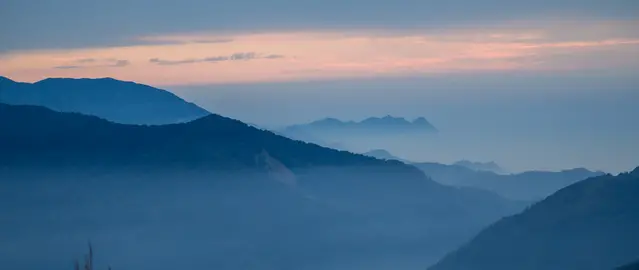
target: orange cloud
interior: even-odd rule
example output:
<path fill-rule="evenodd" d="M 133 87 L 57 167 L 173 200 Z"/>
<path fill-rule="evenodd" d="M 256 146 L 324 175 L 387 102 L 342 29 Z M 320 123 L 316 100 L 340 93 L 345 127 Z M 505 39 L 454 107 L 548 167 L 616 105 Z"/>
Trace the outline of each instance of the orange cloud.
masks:
<path fill-rule="evenodd" d="M 558 67 L 569 69 L 615 67 L 617 59 L 625 58 L 606 56 L 636 52 L 639 47 L 639 39 L 627 38 L 608 38 L 603 30 L 598 41 L 589 36 L 587 40 L 569 40 L 553 41 L 553 37 L 562 34 L 550 29 L 520 29 L 510 30 L 481 29 L 435 33 L 421 32 L 389 34 L 380 34 L 369 31 L 329 32 L 321 31 L 232 35 L 191 34 L 145 37 L 139 38 L 149 44 L 130 46 L 66 50 L 23 51 L 0 55 L 0 74 L 22 81 L 36 81 L 46 77 L 113 77 L 157 85 L 204 84 L 277 81 L 374 76 L 398 76 L 425 73 L 471 72 L 497 70 L 553 69 Z M 597 61 L 579 61 L 596 57 Z M 571 56 L 557 58 L 558 53 Z"/>

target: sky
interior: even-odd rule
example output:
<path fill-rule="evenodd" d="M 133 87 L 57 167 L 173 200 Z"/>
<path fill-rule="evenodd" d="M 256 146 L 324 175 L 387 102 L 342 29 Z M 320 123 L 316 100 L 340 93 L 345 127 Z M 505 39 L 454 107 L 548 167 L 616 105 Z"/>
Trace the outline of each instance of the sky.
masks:
<path fill-rule="evenodd" d="M 399 145 L 394 150 L 416 159 L 451 161 L 458 158 L 493 159 L 519 170 L 541 168 L 555 169 L 582 166 L 611 171 L 627 170 L 639 164 L 638 126 L 632 122 L 639 114 L 639 76 L 639 2 L 634 0 L 550 0 L 530 1 L 484 0 L 401 0 L 391 1 L 369 0 L 267 0 L 205 1 L 131 0 L 89 1 L 83 0 L 0 0 L 0 75 L 19 81 L 33 82 L 49 77 L 111 77 L 148 84 L 170 90 L 214 112 L 262 125 L 277 126 L 310 121 L 328 116 L 348 120 L 391 114 L 408 117 L 424 116 L 456 141 L 441 142 L 442 149 L 425 147 L 421 154 Z M 424 154 L 423 151 L 445 152 L 451 148 L 460 149 L 439 155 Z M 499 143 L 515 139 L 511 144 Z"/>

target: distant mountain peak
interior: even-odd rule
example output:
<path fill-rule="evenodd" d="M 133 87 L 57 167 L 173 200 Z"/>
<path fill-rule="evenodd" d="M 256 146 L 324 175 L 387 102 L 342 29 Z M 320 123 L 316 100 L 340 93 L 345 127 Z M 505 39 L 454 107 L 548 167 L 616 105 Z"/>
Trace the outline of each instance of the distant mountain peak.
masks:
<path fill-rule="evenodd" d="M 462 160 L 455 162 L 453 165 L 464 167 L 472 170 L 479 171 L 488 171 L 496 173 L 502 173 L 505 171 L 498 164 L 493 161 L 485 162 L 475 162 L 467 160 Z"/>
<path fill-rule="evenodd" d="M 405 119 L 401 117 L 395 117 L 391 115 L 387 115 L 381 118 L 384 120 L 391 120 L 400 121 L 404 120 L 405 122 Z"/>
<path fill-rule="evenodd" d="M 364 155 L 374 157 L 380 159 L 391 159 L 398 160 L 400 159 L 396 157 L 386 150 L 382 149 L 374 149 L 362 154 Z"/>
<path fill-rule="evenodd" d="M 407 127 L 423 129 L 427 129 L 432 131 L 436 130 L 425 117 L 420 117 L 412 121 L 409 121 L 402 117 L 396 117 L 391 115 L 387 115 L 382 117 L 370 117 L 358 122 L 356 121 L 343 121 L 333 117 L 329 117 L 314 121 L 308 124 L 291 126 L 296 128 L 305 127 L 348 127 L 352 128 L 355 127 L 362 128 L 395 126 L 396 127 Z"/>
<path fill-rule="evenodd" d="M 43 83 L 47 83 L 63 81 L 81 81 L 106 82 L 110 82 L 129 83 L 134 83 L 134 82 L 119 80 L 116 79 L 111 77 L 93 78 L 80 78 L 58 77 L 49 77 L 36 82 L 33 84 Z"/>
<path fill-rule="evenodd" d="M 431 129 L 436 130 L 436 129 L 433 124 L 429 122 L 426 118 L 422 117 L 419 117 L 412 121 L 413 125 L 416 125 Z"/>
<path fill-rule="evenodd" d="M 428 123 L 430 124 L 428 120 L 427 122 L 427 119 L 423 117 L 420 117 L 416 118 L 414 121 L 413 119 L 413 123 Z"/>
<path fill-rule="evenodd" d="M 343 121 L 336 118 L 328 117 L 305 124 L 291 125 L 279 130 L 278 133 L 290 138 L 298 139 L 309 142 L 341 149 L 349 149 L 344 146 L 344 139 L 357 138 L 353 136 L 385 136 L 408 135 L 428 135 L 436 133 L 438 130 L 433 126 L 423 117 L 418 118 L 411 122 L 402 117 L 396 117 L 389 115 L 379 117 L 370 117 L 360 121 Z M 335 146 L 336 141 L 339 147 Z"/>
<path fill-rule="evenodd" d="M 315 123 L 323 123 L 338 124 L 345 123 L 340 120 L 336 118 L 328 117 L 323 119 L 312 122 Z"/>
<path fill-rule="evenodd" d="M 129 124 L 170 124 L 190 121 L 210 114 L 208 111 L 192 103 L 188 102 L 168 91 L 150 86 L 128 81 L 122 81 L 108 77 L 103 78 L 49 78 L 33 83 L 24 83 L 14 82 L 8 79 L 0 79 L 2 86 L 2 92 L 0 98 L 4 103 L 16 105 L 34 105 L 47 107 L 57 111 L 66 112 L 74 112 L 97 116 L 115 122 Z"/>
<path fill-rule="evenodd" d="M 371 117 L 364 120 L 359 123 L 366 124 L 410 124 L 410 122 L 405 119 L 401 117 L 394 117 L 390 115 L 386 115 L 386 116 L 380 118 L 378 117 Z"/>
<path fill-rule="evenodd" d="M 395 156 L 391 154 L 391 153 L 384 149 L 374 149 L 362 154 L 364 155 L 384 160 L 395 160 L 400 161 L 406 163 L 410 163 L 410 162 L 404 159 Z"/>

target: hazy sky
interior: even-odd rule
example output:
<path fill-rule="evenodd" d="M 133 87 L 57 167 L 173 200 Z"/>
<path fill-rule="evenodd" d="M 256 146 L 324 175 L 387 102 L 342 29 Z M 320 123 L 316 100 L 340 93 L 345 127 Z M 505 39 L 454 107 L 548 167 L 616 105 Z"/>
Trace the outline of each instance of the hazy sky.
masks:
<path fill-rule="evenodd" d="M 364 77 L 400 76 L 439 73 L 516 70 L 531 72 L 542 70 L 607 69 L 639 68 L 639 59 L 633 58 L 639 50 L 639 2 L 632 0 L 563 0 L 555 1 L 469 0 L 430 1 L 426 0 L 379 1 L 375 0 L 328 1 L 272 0 L 209 1 L 127 0 L 93 1 L 79 0 L 4 0 L 1 9 L 0 73 L 19 80 L 33 81 L 50 76 L 75 77 L 92 77 L 109 76 L 158 85 L 208 84 Z"/>
<path fill-rule="evenodd" d="M 393 1 L 367 0 L 247 0 L 225 1 L 114 0 L 104 1 L 68 0 L 0 0 L 0 74 L 19 81 L 35 81 L 48 77 L 110 77 L 150 84 L 174 91 L 212 111 L 260 124 L 275 126 L 308 121 L 327 116 L 357 120 L 370 116 L 393 115 L 410 117 L 425 116 L 457 141 L 446 143 L 447 149 L 458 148 L 457 152 L 433 156 L 405 151 L 399 145 L 396 150 L 416 158 L 453 160 L 459 158 L 494 159 L 516 169 L 582 166 L 617 171 L 639 165 L 638 124 L 639 110 L 639 0 L 549 0 L 527 1 L 499 0 L 397 0 Z M 516 138 L 517 143 L 505 144 L 506 138 Z"/>

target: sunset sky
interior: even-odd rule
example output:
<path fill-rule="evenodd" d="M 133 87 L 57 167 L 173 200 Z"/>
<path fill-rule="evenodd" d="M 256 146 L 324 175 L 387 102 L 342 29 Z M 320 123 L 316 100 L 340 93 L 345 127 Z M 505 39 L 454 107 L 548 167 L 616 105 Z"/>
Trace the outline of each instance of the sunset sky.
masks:
<path fill-rule="evenodd" d="M 514 168 L 557 168 L 569 166 L 588 166 L 597 169 L 621 170 L 639 160 L 638 128 L 632 123 L 639 113 L 639 0 L 547 0 L 531 1 L 485 0 L 399 0 L 393 1 L 371 0 L 268 0 L 205 1 L 135 0 L 89 1 L 85 0 L 5 0 L 0 2 L 0 74 L 17 81 L 33 82 L 49 77 L 111 77 L 148 84 L 170 90 L 212 111 L 257 124 L 276 126 L 309 121 L 327 116 L 350 120 L 389 114 L 410 117 L 425 116 L 445 133 L 474 134 L 485 139 L 510 132 L 517 135 L 520 150 L 530 154 L 529 160 L 513 161 L 507 150 L 516 145 L 493 145 L 489 148 L 460 147 L 459 152 L 443 157 L 447 161 L 463 158 L 475 158 L 474 153 L 484 153 L 475 159 L 492 159 Z M 418 153 L 407 153 L 412 158 L 435 159 Z M 551 158 L 547 157 L 549 147 L 559 152 Z"/>
<path fill-rule="evenodd" d="M 345 1 L 247 1 L 122 1 L 21 1 L 9 0 L 2 3 L 2 34 L 6 37 L 0 45 L 0 73 L 20 81 L 35 81 L 48 77 L 113 77 L 157 85 L 215 84 L 393 76 L 407 76 L 461 72 L 510 71 L 532 72 L 552 70 L 557 72 L 586 69 L 637 69 L 639 65 L 639 41 L 637 6 L 634 1 L 586 1 L 567 0 L 517 4 L 512 1 L 483 0 L 475 1 Z"/>

